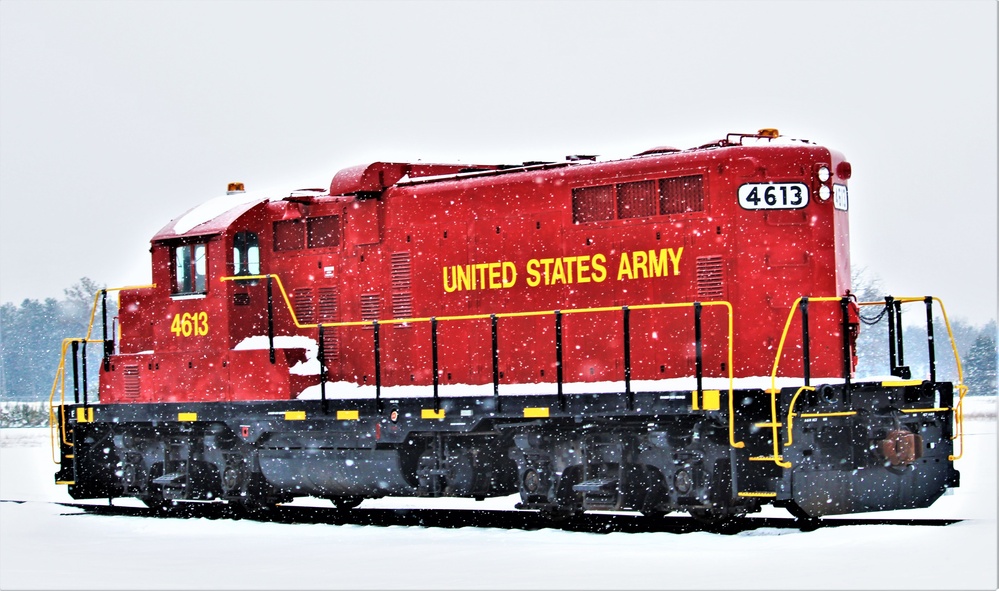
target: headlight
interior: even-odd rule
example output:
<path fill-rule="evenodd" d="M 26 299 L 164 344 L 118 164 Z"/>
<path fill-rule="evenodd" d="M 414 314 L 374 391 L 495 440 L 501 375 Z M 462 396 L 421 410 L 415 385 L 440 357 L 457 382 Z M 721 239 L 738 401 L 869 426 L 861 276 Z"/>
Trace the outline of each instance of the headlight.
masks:
<path fill-rule="evenodd" d="M 830 171 L 828 167 L 822 165 L 817 171 L 817 177 L 819 181 L 823 183 L 827 182 L 830 178 Z"/>
<path fill-rule="evenodd" d="M 822 185 L 819 189 L 818 193 L 820 200 L 824 201 L 828 200 L 830 196 L 830 190 L 828 186 Z"/>

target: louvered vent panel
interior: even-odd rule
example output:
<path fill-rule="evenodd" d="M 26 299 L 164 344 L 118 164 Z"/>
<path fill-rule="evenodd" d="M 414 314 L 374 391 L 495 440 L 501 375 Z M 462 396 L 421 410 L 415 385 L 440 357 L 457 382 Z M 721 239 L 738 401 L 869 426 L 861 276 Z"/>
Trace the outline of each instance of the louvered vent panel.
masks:
<path fill-rule="evenodd" d="M 139 367 L 136 365 L 126 365 L 123 372 L 124 384 L 124 396 L 131 399 L 137 399 L 140 395 L 140 390 Z"/>
<path fill-rule="evenodd" d="M 391 268 L 392 290 L 408 290 L 411 288 L 412 274 L 410 251 L 392 253 L 391 258 Z"/>
<path fill-rule="evenodd" d="M 325 323 L 330 322 L 336 322 L 338 319 L 338 292 L 336 287 L 323 287 L 318 289 L 319 295 L 317 318 L 319 322 Z M 339 348 L 338 329 L 335 327 L 324 327 L 324 336 L 323 341 L 324 355 L 327 365 L 331 362 L 339 360 Z"/>
<path fill-rule="evenodd" d="M 379 319 L 380 313 L 380 295 L 377 293 L 361 294 L 361 313 L 362 321 L 366 321 L 368 322 Z"/>
<path fill-rule="evenodd" d="M 318 315 L 318 322 L 337 322 L 338 294 L 336 287 L 321 287 L 319 290 Z"/>
<path fill-rule="evenodd" d="M 412 296 L 411 292 L 392 293 L 393 318 L 413 318 L 413 313 Z M 401 327 L 407 326 L 404 324 L 398 324 L 394 326 Z"/>
<path fill-rule="evenodd" d="M 299 322 L 303 324 L 308 324 L 315 323 L 315 309 L 313 292 L 311 288 L 295 288 L 292 293 L 292 302 L 296 316 Z"/>
<path fill-rule="evenodd" d="M 715 299 L 724 297 L 724 275 L 723 260 L 720 255 L 700 257 L 697 258 L 697 295 L 698 299 Z"/>
<path fill-rule="evenodd" d="M 413 301 L 411 289 L 412 279 L 412 269 L 410 252 L 404 251 L 391 254 L 392 310 L 393 318 L 411 318 L 413 314 Z M 407 328 L 409 324 L 397 324 L 393 326 L 398 329 Z"/>

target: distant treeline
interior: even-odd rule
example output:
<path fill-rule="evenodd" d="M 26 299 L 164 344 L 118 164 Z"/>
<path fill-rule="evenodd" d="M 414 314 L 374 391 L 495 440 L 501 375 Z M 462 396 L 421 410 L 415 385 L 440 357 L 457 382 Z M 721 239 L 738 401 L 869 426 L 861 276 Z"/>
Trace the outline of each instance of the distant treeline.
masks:
<path fill-rule="evenodd" d="M 26 299 L 18 306 L 7 302 L 0 307 L 0 401 L 31 401 L 48 400 L 59 363 L 63 338 L 81 338 L 86 336 L 91 317 L 95 294 L 104 287 L 85 277 L 65 291 L 62 299 L 48 298 L 43 301 Z M 88 393 L 94 401 L 98 390 L 98 367 L 102 352 L 100 343 L 92 343 L 87 347 L 88 370 Z M 100 312 L 99 308 L 92 338 L 102 338 Z M 114 306 L 115 297 L 108 295 L 109 321 L 116 314 Z M 68 392 L 72 391 L 72 372 L 71 365 L 66 377 Z M 69 358 L 67 364 L 73 363 Z"/>
<path fill-rule="evenodd" d="M 86 335 L 95 294 L 104 287 L 85 277 L 65 291 L 62 299 L 47 298 L 43 301 L 26 299 L 19 305 L 5 303 L 0 308 L 0 401 L 36 401 L 48 399 L 59 362 L 62 340 L 67 337 L 82 337 Z M 951 325 L 970 395 L 995 395 L 997 391 L 997 325 L 994 319 L 982 328 L 951 318 Z M 856 378 L 883 376 L 888 373 L 888 343 L 887 316 L 882 316 L 875 324 L 862 326 L 858 346 L 859 363 Z M 926 316 L 920 304 L 906 304 L 903 313 L 907 325 L 903 331 L 905 364 L 911 368 L 913 380 L 930 375 L 925 322 L 914 322 Z M 956 381 L 957 369 L 944 323 L 939 317 L 934 320 L 935 352 L 938 379 Z M 870 279 L 862 269 L 853 276 L 854 291 L 861 301 L 880 301 L 884 295 L 877 279 Z M 101 357 L 101 343 L 91 343 L 87 351 L 89 372 L 88 395 L 90 400 L 97 400 L 98 368 Z M 862 315 L 873 322 L 884 307 L 869 306 L 862 309 Z M 101 338 L 100 311 L 91 338 Z M 110 324 L 115 316 L 114 297 L 108 297 Z M 72 369 L 67 366 L 67 396 L 72 392 Z"/>
<path fill-rule="evenodd" d="M 999 349 L 997 345 L 997 324 L 994 319 L 979 328 L 961 319 L 949 318 L 954 344 L 960 357 L 964 382 L 969 388 L 968 395 L 997 395 L 997 366 L 999 362 Z M 856 379 L 887 376 L 889 371 L 889 346 L 888 315 L 883 313 L 885 306 L 864 306 L 861 310 L 862 323 L 857 347 L 859 360 L 856 373 Z M 919 301 L 902 305 L 904 324 L 902 339 L 905 366 L 910 367 L 912 379 L 927 379 L 930 374 L 925 305 Z M 958 371 L 949 334 L 938 305 L 934 304 L 933 333 L 937 380 L 957 382 Z M 865 269 L 854 272 L 852 279 L 853 292 L 861 302 L 884 301 L 885 291 L 876 277 L 870 278 Z"/>

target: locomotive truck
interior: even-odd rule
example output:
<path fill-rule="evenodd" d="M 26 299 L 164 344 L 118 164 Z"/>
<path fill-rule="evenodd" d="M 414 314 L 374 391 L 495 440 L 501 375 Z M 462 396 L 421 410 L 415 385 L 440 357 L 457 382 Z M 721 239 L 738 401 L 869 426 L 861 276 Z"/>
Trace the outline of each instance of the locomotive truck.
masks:
<path fill-rule="evenodd" d="M 233 183 L 224 194 L 174 219 L 151 239 L 152 284 L 99 291 L 87 336 L 65 340 L 51 408 L 61 467 L 54 478 L 75 498 L 136 497 L 154 508 L 190 501 L 216 501 L 260 511 L 301 496 L 323 497 L 342 510 L 383 496 L 521 497 L 517 507 L 564 518 L 590 510 L 634 510 L 650 516 L 682 511 L 704 520 L 725 520 L 774 504 L 802 517 L 926 507 L 959 482 L 954 443 L 961 435 L 962 380 L 937 379 L 932 319 L 944 306 L 933 296 L 861 302 L 851 293 L 848 184 L 853 168 L 840 152 L 764 129 L 687 149 L 660 147 L 608 162 L 587 155 L 509 165 L 377 162 L 336 172 L 329 188 L 260 194 Z M 859 309 L 874 305 L 888 317 L 889 348 L 884 379 L 855 380 Z M 902 356 L 901 304 L 926 308 L 930 375 L 913 377 Z M 98 400 L 88 399 L 86 353 L 87 344 L 101 347 Z M 118 295 L 117 316 L 108 314 L 108 296 Z"/>

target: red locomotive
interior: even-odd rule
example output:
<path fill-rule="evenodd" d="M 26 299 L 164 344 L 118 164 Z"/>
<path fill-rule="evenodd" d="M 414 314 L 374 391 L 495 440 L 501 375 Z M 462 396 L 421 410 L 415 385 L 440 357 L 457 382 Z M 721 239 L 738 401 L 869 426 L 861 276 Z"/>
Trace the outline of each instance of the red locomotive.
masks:
<path fill-rule="evenodd" d="M 183 500 L 215 499 L 263 508 L 304 494 L 327 498 L 342 507 L 385 495 L 490 496 L 521 493 L 520 507 L 567 515 L 590 509 L 634 509 L 651 514 L 682 510 L 713 520 L 749 512 L 770 501 L 806 516 L 926 506 L 959 480 L 952 462 L 954 384 L 935 379 L 912 380 L 900 363 L 901 337 L 892 334 L 891 381 L 853 382 L 859 305 L 850 295 L 848 188 L 851 166 L 839 152 L 762 129 L 686 150 L 660 147 L 620 160 L 600 162 L 591 157 L 507 165 L 373 163 L 337 172 L 329 188 L 254 196 L 234 182 L 228 193 L 175 219 L 152 238 L 152 286 L 119 290 L 118 334 L 83 341 L 103 342 L 99 403 L 78 399 L 58 407 L 63 467 L 56 477 L 75 497 L 136 496 L 157 507 Z M 892 327 L 902 300 L 886 299 Z"/>

